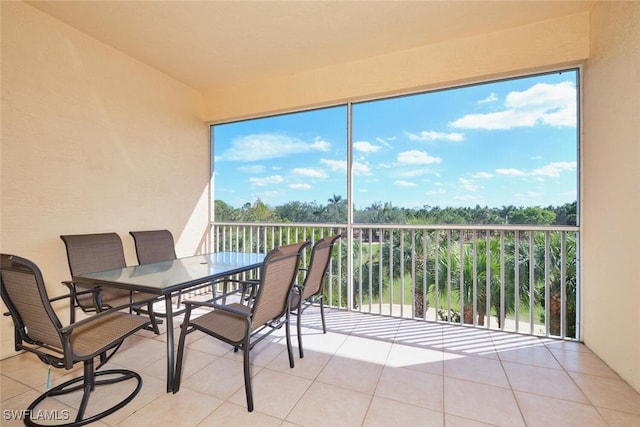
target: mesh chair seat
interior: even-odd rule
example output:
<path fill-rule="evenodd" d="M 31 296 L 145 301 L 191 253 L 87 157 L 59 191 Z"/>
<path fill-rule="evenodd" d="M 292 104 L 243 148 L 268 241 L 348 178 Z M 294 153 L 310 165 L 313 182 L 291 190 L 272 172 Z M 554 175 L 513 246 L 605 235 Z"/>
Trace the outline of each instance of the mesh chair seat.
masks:
<path fill-rule="evenodd" d="M 114 310 L 104 311 L 75 323 L 63 327 L 50 302 L 40 270 L 32 261 L 12 255 L 0 254 L 0 292 L 13 321 L 15 333 L 15 351 L 22 350 L 36 354 L 44 363 L 57 368 L 71 369 L 76 363 L 82 362 L 84 366 L 84 375 L 65 382 L 43 393 L 31 403 L 25 412 L 24 423 L 29 426 L 50 425 L 37 423 L 31 416 L 42 410 L 39 406 L 50 398 L 82 390 L 82 395 L 74 421 L 61 425 L 66 426 L 82 426 L 110 415 L 130 402 L 140 391 L 142 384 L 141 376 L 133 371 L 122 369 L 110 369 L 97 372 L 94 363 L 95 357 L 111 351 L 110 355 L 97 367 L 100 368 L 119 347 L 126 337 L 148 326 L 150 321 L 140 316 Z M 90 397 L 95 388 L 130 381 L 134 390 L 114 405 L 95 414 L 91 414 Z M 60 402 L 54 401 L 53 408 L 58 406 Z"/>

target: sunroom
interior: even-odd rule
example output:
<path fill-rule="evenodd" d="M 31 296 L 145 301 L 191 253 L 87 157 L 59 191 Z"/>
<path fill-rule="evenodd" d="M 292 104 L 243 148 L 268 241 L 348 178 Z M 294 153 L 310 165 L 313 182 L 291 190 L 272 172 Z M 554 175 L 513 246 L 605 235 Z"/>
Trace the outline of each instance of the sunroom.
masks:
<path fill-rule="evenodd" d="M 458 325 L 403 313 L 399 315 L 350 303 L 330 309 L 328 335 L 318 334 L 316 316 L 308 319 L 309 347 L 317 350 L 308 384 L 292 380 L 291 387 L 301 390 L 290 407 L 255 407 L 267 422 L 312 425 L 300 407 L 332 392 L 345 399 L 355 392 L 347 425 L 383 425 L 384 414 L 432 411 L 434 425 L 479 422 L 497 425 L 533 425 L 554 419 L 527 418 L 540 403 L 571 417 L 605 425 L 636 425 L 640 423 L 640 336 L 638 319 L 640 274 L 635 267 L 639 234 L 634 224 L 640 205 L 640 138 L 638 70 L 640 66 L 640 3 L 597 1 L 450 2 L 230 2 L 92 2 L 22 1 L 2 2 L 2 118 L 0 251 L 30 258 L 42 268 L 52 296 L 63 292 L 70 273 L 60 235 L 114 231 L 123 236 L 128 263 L 135 264 L 133 241 L 124 239 L 132 229 L 170 229 L 176 238 L 176 251 L 183 256 L 215 250 L 232 235 L 243 235 L 233 227 L 222 238 L 213 218 L 215 193 L 210 173 L 210 125 L 236 121 L 569 69 L 579 69 L 579 225 L 565 232 L 579 235 L 578 344 L 561 332 L 502 331 L 494 325 Z M 241 415 L 243 401 L 196 387 L 173 395 L 162 393 L 162 373 L 151 367 L 145 384 L 151 395 L 144 399 L 148 415 L 165 406 L 189 407 L 175 410 L 184 425 L 197 425 L 218 409 L 232 408 L 219 417 Z M 580 391 L 578 399 L 515 385 L 536 382 L 519 375 L 517 357 L 499 358 L 502 338 L 521 350 L 533 339 L 566 375 L 567 387 Z M 44 367 L 14 354 L 11 321 L 2 317 L 2 408 L 22 409 L 18 402 L 45 384 Z M 514 405 L 504 419 L 495 413 L 484 416 L 463 397 L 465 384 L 478 396 L 496 391 L 510 395 Z M 425 406 L 391 389 L 414 390 L 411 376 L 437 375 L 436 387 L 423 392 L 440 403 Z M 268 391 L 268 377 L 278 378 L 277 358 L 282 343 L 273 341 L 259 365 Z M 203 360 L 223 359 L 212 371 L 220 373 L 236 361 L 203 344 Z M 355 373 L 350 384 L 338 378 L 360 363 L 376 373 L 374 382 Z M 476 364 L 454 366 L 451 378 L 446 373 L 446 359 L 457 343 L 456 360 L 474 356 Z M 613 403 L 589 390 L 617 385 L 624 391 Z M 131 410 L 112 420 L 113 426 L 146 423 Z M 365 233 L 348 233 L 364 246 L 372 244 L 366 233 L 383 233 L 385 228 L 366 227 Z M 410 351 L 436 352 L 440 371 L 434 373 L 425 352 L 412 362 Z M 162 345 L 162 338 L 141 337 L 147 355 Z M 466 233 L 472 242 L 482 241 L 484 230 L 469 228 L 448 233 Z M 477 373 L 492 372 L 490 365 L 499 365 L 501 382 Z M 538 363 L 534 378 L 543 378 L 550 367 Z M 338 398 L 325 421 L 341 414 Z M 209 410 L 189 408 L 205 396 Z M 361 348 L 385 360 L 364 360 Z M 583 375 L 601 380 L 585 386 Z M 499 407 L 501 400 L 474 404 Z M 339 225 L 354 232 L 352 222 Z M 436 344 L 426 341 L 436 333 Z M 406 354 L 393 346 L 410 348 Z"/>

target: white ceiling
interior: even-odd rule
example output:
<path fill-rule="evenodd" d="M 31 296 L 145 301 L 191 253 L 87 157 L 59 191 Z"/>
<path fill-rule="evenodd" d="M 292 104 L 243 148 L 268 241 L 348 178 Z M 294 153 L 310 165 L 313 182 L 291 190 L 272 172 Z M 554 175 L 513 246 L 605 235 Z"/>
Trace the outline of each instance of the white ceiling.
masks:
<path fill-rule="evenodd" d="M 446 0 L 333 1 L 329 0 L 249 1 L 163 1 L 151 0 L 129 1 L 81 1 L 26 1 L 30 5 L 111 46 L 197 89 L 231 85 L 342 63 L 439 42 L 498 30 L 588 10 L 595 0 L 546 0 L 526 1 L 504 0 L 499 1 L 481 0 L 462 1 Z"/>

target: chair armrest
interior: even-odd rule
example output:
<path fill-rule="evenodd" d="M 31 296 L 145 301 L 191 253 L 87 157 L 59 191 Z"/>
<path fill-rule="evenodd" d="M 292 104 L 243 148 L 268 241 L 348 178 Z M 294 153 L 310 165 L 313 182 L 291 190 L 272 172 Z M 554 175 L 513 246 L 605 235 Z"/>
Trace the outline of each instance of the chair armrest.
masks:
<path fill-rule="evenodd" d="M 189 310 L 193 307 L 207 307 L 224 311 L 241 316 L 247 318 L 251 316 L 251 311 L 245 311 L 226 305 L 218 304 L 213 302 L 203 301 L 188 301 L 182 301 L 182 303 L 188 306 Z"/>
<path fill-rule="evenodd" d="M 76 322 L 70 324 L 61 328 L 62 335 L 68 334 L 74 329 L 80 326 L 85 325 L 103 317 L 110 315 L 115 312 L 119 312 L 119 311 L 124 309 L 130 307 L 130 304 L 125 304 L 120 306 L 111 308 L 98 312 L 95 314 Z"/>
<path fill-rule="evenodd" d="M 70 292 L 70 295 L 67 295 L 68 297 L 73 296 L 94 293 L 94 294 L 99 292 L 99 288 L 89 289 L 84 290 L 80 291 L 77 291 L 75 286 L 77 282 L 71 281 L 62 281 L 61 283 L 69 288 Z"/>

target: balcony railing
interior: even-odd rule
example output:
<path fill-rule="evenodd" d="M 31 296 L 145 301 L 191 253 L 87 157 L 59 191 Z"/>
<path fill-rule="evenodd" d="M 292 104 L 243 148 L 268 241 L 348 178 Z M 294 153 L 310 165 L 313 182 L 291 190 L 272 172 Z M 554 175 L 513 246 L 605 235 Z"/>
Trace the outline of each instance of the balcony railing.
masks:
<path fill-rule="evenodd" d="M 250 223 L 212 223 L 211 228 L 211 247 L 217 251 L 257 251 L 265 253 L 274 247 L 302 240 L 316 241 L 331 234 L 345 232 L 346 238 L 338 240 L 325 285 L 326 302 L 330 307 L 381 315 L 466 325 L 481 328 L 568 339 L 579 339 L 579 227 L 523 226 L 375 225 L 350 226 L 334 224 Z M 309 261 L 307 253 L 302 262 Z"/>

